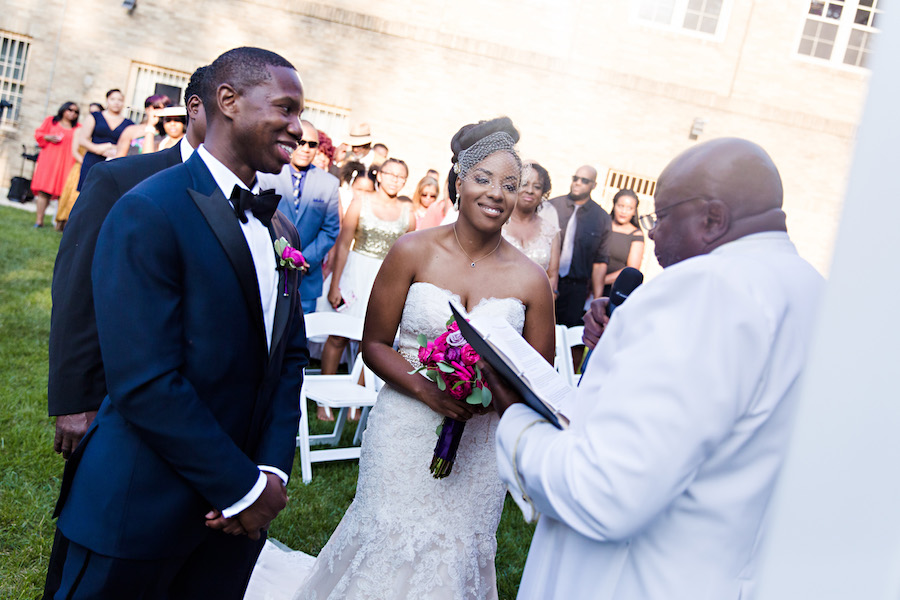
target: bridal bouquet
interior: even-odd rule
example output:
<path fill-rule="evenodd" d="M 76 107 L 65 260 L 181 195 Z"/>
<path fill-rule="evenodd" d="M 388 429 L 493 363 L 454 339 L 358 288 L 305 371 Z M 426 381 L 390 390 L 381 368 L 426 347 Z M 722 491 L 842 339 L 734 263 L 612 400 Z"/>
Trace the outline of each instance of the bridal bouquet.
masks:
<path fill-rule="evenodd" d="M 464 400 L 471 405 L 480 404 L 486 407 L 491 403 L 491 393 L 483 380 L 481 371 L 476 365 L 480 357 L 460 332 L 454 316 L 447 323 L 447 330 L 430 343 L 423 333 L 418 336 L 420 367 L 410 372 L 412 374 L 423 372 L 425 376 L 436 384 L 441 391 L 448 391 L 456 400 Z M 465 424 L 446 416 L 437 431 L 438 437 L 430 470 L 435 478 L 444 478 L 450 474 Z"/>

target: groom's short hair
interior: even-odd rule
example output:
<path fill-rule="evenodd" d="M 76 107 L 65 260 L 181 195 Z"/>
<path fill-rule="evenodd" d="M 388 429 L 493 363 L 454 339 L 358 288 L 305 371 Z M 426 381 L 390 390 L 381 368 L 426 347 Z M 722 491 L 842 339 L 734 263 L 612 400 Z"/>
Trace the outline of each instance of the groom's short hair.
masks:
<path fill-rule="evenodd" d="M 207 114 L 218 111 L 216 99 L 216 92 L 220 85 L 228 84 L 240 94 L 244 94 L 247 89 L 255 86 L 271 78 L 268 67 L 285 67 L 296 70 L 290 62 L 278 54 L 264 49 L 253 47 L 238 47 L 223 53 L 210 64 L 203 78 L 203 92 L 200 96 Z"/>

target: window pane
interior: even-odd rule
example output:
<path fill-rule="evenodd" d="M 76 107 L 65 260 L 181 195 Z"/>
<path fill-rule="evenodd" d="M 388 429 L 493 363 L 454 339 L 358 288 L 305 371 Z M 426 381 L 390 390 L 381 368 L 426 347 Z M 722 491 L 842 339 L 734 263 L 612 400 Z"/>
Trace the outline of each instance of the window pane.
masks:
<path fill-rule="evenodd" d="M 869 7 L 873 6 L 874 3 L 873 0 L 860 0 L 859 3 L 860 6 L 864 6 Z"/>
<path fill-rule="evenodd" d="M 880 25 L 881 13 L 874 13 L 872 16 L 871 26 L 874 28 L 880 28 Z"/>
<path fill-rule="evenodd" d="M 817 58 L 830 59 L 832 48 L 833 50 L 833 44 L 823 42 L 819 42 L 815 49 L 814 56 Z"/>
<path fill-rule="evenodd" d="M 858 65 L 859 56 L 859 52 L 856 50 L 848 48 L 844 58 L 844 63 L 856 66 Z"/>
<path fill-rule="evenodd" d="M 812 55 L 813 41 L 812 39 L 803 38 L 800 42 L 798 53 L 806 56 Z"/>
<path fill-rule="evenodd" d="M 824 41 L 833 43 L 835 39 L 839 26 L 825 23 L 820 23 L 821 26 L 818 37 L 820 41 Z"/>
<path fill-rule="evenodd" d="M 870 12 L 866 10 L 858 9 L 855 14 L 854 23 L 861 25 L 868 25 L 871 14 Z"/>
<path fill-rule="evenodd" d="M 692 12 L 687 12 L 683 22 L 683 26 L 685 29 L 696 30 L 698 29 L 698 24 L 700 19 L 699 14 Z"/>
<path fill-rule="evenodd" d="M 827 10 L 826 16 L 831 19 L 839 20 L 841 16 L 842 12 L 843 6 L 838 4 L 830 3 Z"/>
<path fill-rule="evenodd" d="M 820 22 L 813 20 L 808 19 L 805 24 L 803 32 L 803 35 L 813 38 L 817 37 Z"/>
<path fill-rule="evenodd" d="M 711 34 L 715 34 L 716 30 L 717 22 L 717 18 L 711 17 L 704 17 L 700 27 L 700 31 Z"/>
<path fill-rule="evenodd" d="M 822 16 L 825 4 L 824 2 L 820 1 L 813 1 L 810 3 L 809 14 L 818 16 Z"/>
<path fill-rule="evenodd" d="M 690 0 L 688 4 L 688 10 L 701 11 L 703 6 L 703 0 Z"/>

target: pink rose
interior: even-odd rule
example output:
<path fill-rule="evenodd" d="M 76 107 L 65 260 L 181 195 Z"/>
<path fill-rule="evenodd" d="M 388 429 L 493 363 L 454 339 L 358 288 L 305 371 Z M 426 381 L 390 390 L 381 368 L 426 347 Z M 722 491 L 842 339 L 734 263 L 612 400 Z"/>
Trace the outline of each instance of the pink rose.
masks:
<path fill-rule="evenodd" d="M 452 333 L 453 332 L 459 331 L 459 326 L 455 320 L 448 325 L 448 332 Z"/>
<path fill-rule="evenodd" d="M 478 354 L 472 347 L 472 346 L 468 344 L 462 348 L 462 353 L 461 355 L 463 363 L 468 366 L 474 365 L 480 358 Z"/>
<path fill-rule="evenodd" d="M 429 347 L 420 347 L 418 351 L 418 358 L 420 363 L 425 364 L 429 356 L 430 352 Z"/>
<path fill-rule="evenodd" d="M 455 388 L 450 389 L 450 393 L 453 398 L 457 400 L 465 400 L 471 393 L 471 384 L 466 383 Z"/>
<path fill-rule="evenodd" d="M 301 265 L 305 263 L 305 260 L 301 252 L 289 246 L 286 246 L 282 254 L 282 259 L 291 261 L 297 265 Z"/>
<path fill-rule="evenodd" d="M 438 337 L 433 343 L 434 349 L 445 353 L 448 347 L 447 338 L 449 334 L 447 331 Z"/>
<path fill-rule="evenodd" d="M 457 347 L 461 347 L 466 344 L 466 340 L 460 331 L 456 330 L 449 333 L 447 337 L 447 343 L 451 346 Z"/>
<path fill-rule="evenodd" d="M 445 360 L 445 351 L 441 350 L 435 349 L 431 355 L 431 359 L 434 363 L 441 362 Z"/>

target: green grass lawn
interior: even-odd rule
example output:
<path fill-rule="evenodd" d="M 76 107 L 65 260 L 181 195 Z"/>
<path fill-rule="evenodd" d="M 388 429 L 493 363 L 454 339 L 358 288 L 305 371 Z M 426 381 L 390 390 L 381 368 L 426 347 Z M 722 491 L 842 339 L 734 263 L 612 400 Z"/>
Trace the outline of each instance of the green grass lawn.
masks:
<path fill-rule="evenodd" d="M 33 231 L 33 214 L 0 206 L 0 599 L 33 599 L 40 596 L 55 525 L 51 515 L 58 491 L 64 461 L 52 451 L 53 421 L 46 416 L 47 362 L 50 315 L 50 285 L 53 265 L 60 237 L 51 227 Z M 356 462 L 315 464 L 313 482 L 308 486 L 301 483 L 297 463 L 288 490 L 291 501 L 271 527 L 270 535 L 295 549 L 317 555 L 354 497 L 358 467 Z M 498 533 L 497 575 L 500 599 L 514 599 L 534 528 L 525 524 L 515 505 L 508 498 Z M 352 437 L 352 426 L 343 437 Z M 314 434 L 322 429 L 314 425 Z"/>

